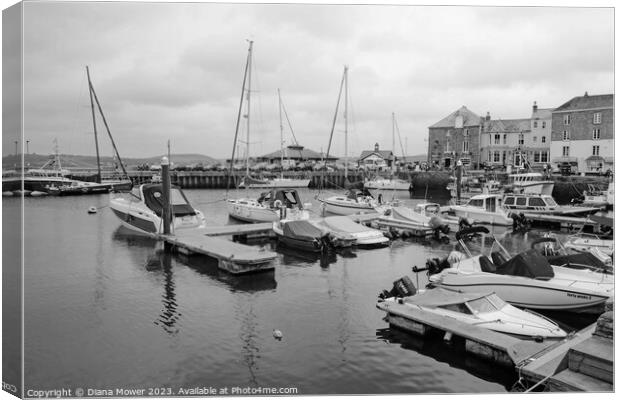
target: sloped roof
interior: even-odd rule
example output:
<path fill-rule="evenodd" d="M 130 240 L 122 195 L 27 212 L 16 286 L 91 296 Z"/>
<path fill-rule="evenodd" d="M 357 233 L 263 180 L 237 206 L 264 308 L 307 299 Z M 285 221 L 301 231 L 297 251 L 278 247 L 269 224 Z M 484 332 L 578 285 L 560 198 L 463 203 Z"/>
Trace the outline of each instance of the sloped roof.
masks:
<path fill-rule="evenodd" d="M 286 148 L 284 151 L 284 158 L 301 159 L 322 159 L 326 156 L 318 152 L 314 151 L 310 149 L 304 148 L 300 150 L 296 149 Z M 281 159 L 282 150 L 278 150 L 264 155 L 256 158 L 263 159 Z M 334 160 L 338 158 L 330 154 L 329 160 Z"/>
<path fill-rule="evenodd" d="M 463 127 L 474 126 L 479 126 L 480 124 L 481 117 L 468 109 L 464 106 L 463 106 L 446 117 L 429 127 L 430 128 L 454 128 L 456 119 L 459 115 L 463 117 Z"/>
<path fill-rule="evenodd" d="M 550 108 L 543 109 L 539 108 L 537 110 L 532 113 L 532 118 L 535 119 L 550 119 L 552 112 L 556 109 Z"/>
<path fill-rule="evenodd" d="M 489 132 L 515 132 L 530 131 L 530 119 L 511 119 L 505 120 L 500 119 L 494 120 L 486 121 L 484 127 L 484 131 Z"/>
<path fill-rule="evenodd" d="M 588 95 L 587 93 L 583 96 L 575 97 L 567 102 L 558 107 L 554 112 L 559 112 L 575 110 L 591 109 L 602 108 L 606 108 L 613 107 L 614 99 L 614 94 L 596 95 Z"/>
<path fill-rule="evenodd" d="M 376 150 L 378 151 L 372 150 L 363 150 L 360 156 L 360 160 L 364 159 L 373 154 L 375 154 L 384 159 L 390 159 L 392 156 L 392 151 L 390 150 Z"/>

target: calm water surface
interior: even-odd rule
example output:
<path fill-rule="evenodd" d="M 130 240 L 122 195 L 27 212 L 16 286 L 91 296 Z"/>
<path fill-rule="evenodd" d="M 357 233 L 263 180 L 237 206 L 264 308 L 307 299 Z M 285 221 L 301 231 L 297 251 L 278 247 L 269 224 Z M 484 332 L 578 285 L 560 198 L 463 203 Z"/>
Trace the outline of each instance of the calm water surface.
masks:
<path fill-rule="evenodd" d="M 25 389 L 82 388 L 129 388 L 170 387 L 175 395 L 179 387 L 297 387 L 298 394 L 504 392 L 517 380 L 512 370 L 503 370 L 437 341 L 421 339 L 389 328 L 375 304 L 378 293 L 402 275 L 411 275 L 412 265 L 424 265 L 426 258 L 445 256 L 454 245 L 432 241 L 397 240 L 388 248 L 363 250 L 321 258 L 280 248 L 268 241 L 255 245 L 276 248 L 278 255 L 273 272 L 236 277 L 219 270 L 216 262 L 204 257 L 184 257 L 166 255 L 156 241 L 127 233 L 107 206 L 109 196 L 26 198 L 25 227 Z M 206 215 L 209 224 L 218 225 L 228 223 L 223 190 L 185 190 L 191 202 Z M 528 236 L 506 234 L 504 241 L 511 249 L 525 248 Z M 314 191 L 303 190 L 302 199 L 319 209 Z M 5 214 L 18 204 L 16 199 L 3 199 Z M 283 331 L 283 341 L 273 339 L 273 328 Z M 92 205 L 103 208 L 92 216 L 85 211 Z M 406 204 L 420 202 L 403 193 Z M 427 283 L 421 275 L 420 285 Z"/>

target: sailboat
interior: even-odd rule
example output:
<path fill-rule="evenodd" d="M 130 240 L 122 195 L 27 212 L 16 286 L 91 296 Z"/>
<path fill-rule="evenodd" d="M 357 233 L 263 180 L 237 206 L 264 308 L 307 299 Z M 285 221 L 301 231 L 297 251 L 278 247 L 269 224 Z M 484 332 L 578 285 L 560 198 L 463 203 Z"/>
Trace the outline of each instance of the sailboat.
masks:
<path fill-rule="evenodd" d="M 112 136 L 98 99 L 93 85 L 90 78 L 89 68 L 86 66 L 87 77 L 88 81 L 93 127 L 97 159 L 97 170 L 98 168 L 96 182 L 101 185 L 112 191 L 131 190 L 133 183 L 129 178 Z M 124 178 L 116 179 L 102 179 L 101 174 L 101 167 L 99 151 L 99 147 L 97 133 L 97 129 L 93 99 L 97 103 L 98 109 L 114 150 L 116 159 L 122 170 Z"/>
<path fill-rule="evenodd" d="M 278 192 L 270 195 L 271 201 L 266 201 L 267 196 L 263 195 L 257 199 L 249 198 L 247 191 L 249 185 L 245 184 L 246 194 L 245 198 L 231 199 L 227 199 L 227 209 L 230 217 L 246 222 L 272 222 L 277 221 L 286 215 L 290 218 L 308 219 L 309 216 L 294 189 L 288 190 L 286 194 L 281 193 L 282 199 L 277 198 Z M 246 180 L 249 176 L 250 110 L 252 57 L 253 41 L 249 41 L 249 46 L 244 75 L 242 87 L 242 92 L 237 119 L 230 171 L 233 170 L 235 150 L 237 141 L 244 98 L 245 98 L 247 110 L 245 116 L 247 125 L 246 128 Z"/>
<path fill-rule="evenodd" d="M 308 187 L 311 179 L 303 178 L 302 179 L 296 178 L 286 178 L 283 176 L 284 166 L 284 157 L 285 151 L 284 144 L 282 116 L 282 111 L 286 112 L 283 105 L 280 92 L 280 88 L 278 91 L 280 124 L 280 142 L 281 146 L 280 153 L 281 159 L 280 163 L 281 169 L 280 177 L 277 177 L 269 179 L 259 179 L 251 178 L 248 176 L 244 177 L 239 185 L 240 188 L 301 188 Z M 298 143 L 295 140 L 295 146 L 299 147 Z"/>
<path fill-rule="evenodd" d="M 360 191 L 349 190 L 343 195 L 337 195 L 322 199 L 317 199 L 322 202 L 324 207 L 324 211 L 334 214 L 341 215 L 361 214 L 368 213 L 381 212 L 385 211 L 384 206 L 366 190 Z M 341 97 L 344 88 L 345 99 L 344 103 L 345 147 L 345 159 L 347 159 L 348 136 L 348 121 L 347 117 L 348 99 L 348 66 L 345 65 L 337 103 L 326 157 L 326 161 L 329 157 L 329 153 Z M 344 177 L 346 181 L 348 173 L 348 163 L 345 163 Z"/>
<path fill-rule="evenodd" d="M 364 187 L 368 189 L 391 190 L 409 190 L 412 188 L 412 184 L 407 181 L 402 179 L 394 178 L 394 162 L 393 160 L 392 171 L 392 176 L 389 178 L 385 178 L 378 176 L 371 180 L 365 180 Z M 396 124 L 395 115 L 396 114 L 392 113 L 392 148 L 395 149 L 395 130 Z M 400 131 L 399 133 L 399 141 L 400 139 Z M 401 143 L 401 150 L 402 148 L 402 141 Z M 405 156 L 403 150 L 403 157 Z"/>

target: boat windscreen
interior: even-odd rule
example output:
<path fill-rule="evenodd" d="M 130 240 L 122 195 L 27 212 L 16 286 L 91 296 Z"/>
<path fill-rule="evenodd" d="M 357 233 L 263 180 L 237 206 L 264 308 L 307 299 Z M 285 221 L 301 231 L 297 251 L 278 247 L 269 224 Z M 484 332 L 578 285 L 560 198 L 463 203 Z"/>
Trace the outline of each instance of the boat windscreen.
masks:
<path fill-rule="evenodd" d="M 467 302 L 468 306 L 473 310 L 474 314 L 481 313 L 485 313 L 497 311 L 493 303 L 489 301 L 486 297 L 477 299 Z"/>
<path fill-rule="evenodd" d="M 161 218 L 163 206 L 163 200 L 162 185 L 145 185 L 142 190 L 143 191 L 145 204 Z M 178 188 L 172 187 L 170 193 L 170 202 L 172 206 L 172 211 L 174 216 L 196 215 L 196 213 L 183 194 Z"/>

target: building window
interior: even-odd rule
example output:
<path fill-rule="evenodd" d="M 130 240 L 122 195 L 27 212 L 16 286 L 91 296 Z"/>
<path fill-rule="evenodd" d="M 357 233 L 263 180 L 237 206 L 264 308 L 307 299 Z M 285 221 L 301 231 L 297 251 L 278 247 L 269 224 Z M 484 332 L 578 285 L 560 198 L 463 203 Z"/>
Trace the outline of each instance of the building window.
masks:
<path fill-rule="evenodd" d="M 503 137 L 503 144 L 506 145 L 507 143 L 507 134 L 504 134 Z"/>
<path fill-rule="evenodd" d="M 533 138 L 533 142 L 536 143 L 537 141 L 537 136 L 534 136 Z"/>
<path fill-rule="evenodd" d="M 564 120 L 564 125 L 570 125 L 570 119 L 571 121 L 570 114 L 566 114 L 568 115 L 564 115 L 563 122 Z"/>
<path fill-rule="evenodd" d="M 464 136 L 467 137 L 469 136 L 469 129 L 465 129 L 464 132 Z"/>
<path fill-rule="evenodd" d="M 546 143 L 546 136 L 542 136 L 541 139 L 541 143 Z"/>
<path fill-rule="evenodd" d="M 540 152 L 534 152 L 534 162 L 538 163 L 539 161 L 540 163 Z"/>
<path fill-rule="evenodd" d="M 549 158 L 548 155 L 549 153 L 544 151 L 542 152 L 541 153 L 541 162 L 546 162 L 544 163 L 548 162 Z"/>
<path fill-rule="evenodd" d="M 495 134 L 495 145 L 499 145 L 500 143 L 500 136 L 499 134 Z"/>
<path fill-rule="evenodd" d="M 470 141 L 467 140 L 463 141 L 462 151 L 465 152 L 463 153 L 469 152 L 469 142 Z"/>
<path fill-rule="evenodd" d="M 533 127 L 536 128 L 538 127 L 538 125 L 537 121 L 534 121 L 533 123 Z"/>
<path fill-rule="evenodd" d="M 599 145 L 595 145 L 594 147 L 593 145 L 592 151 L 592 155 L 597 156 L 599 156 L 600 147 Z"/>
<path fill-rule="evenodd" d="M 593 129 L 593 140 L 597 140 L 600 139 L 600 128 L 597 128 Z"/>
<path fill-rule="evenodd" d="M 498 163 L 500 162 L 500 152 L 498 151 L 494 151 L 493 158 L 493 162 Z"/>
<path fill-rule="evenodd" d="M 488 151 L 487 156 L 487 161 L 490 162 L 492 161 L 492 152 L 490 151 Z"/>
<path fill-rule="evenodd" d="M 569 132 L 566 130 L 563 131 L 562 140 L 566 141 L 569 140 L 570 140 Z"/>
<path fill-rule="evenodd" d="M 523 145 L 524 143 L 524 135 L 522 132 L 520 135 L 519 133 L 518 143 L 519 145 Z"/>
<path fill-rule="evenodd" d="M 602 117 L 601 113 L 594 113 L 593 118 L 593 123 L 596 124 L 600 124 L 601 122 Z"/>
<path fill-rule="evenodd" d="M 569 146 L 563 146 L 562 150 L 562 154 L 564 157 L 568 157 L 570 153 L 569 150 Z"/>
<path fill-rule="evenodd" d="M 543 129 L 546 128 L 546 121 L 542 121 L 542 127 Z"/>

